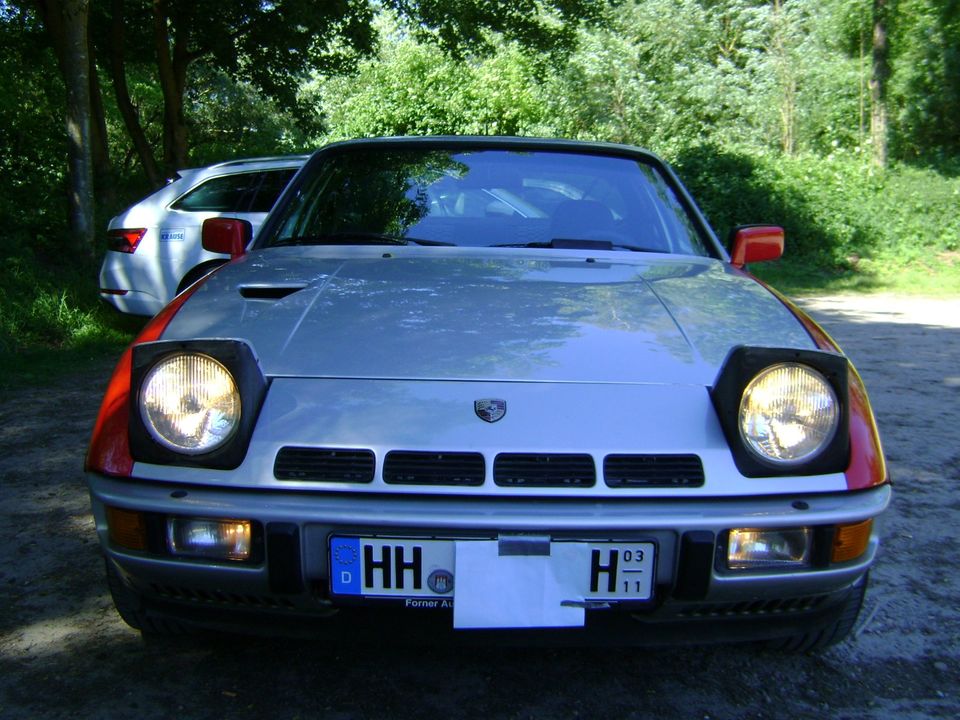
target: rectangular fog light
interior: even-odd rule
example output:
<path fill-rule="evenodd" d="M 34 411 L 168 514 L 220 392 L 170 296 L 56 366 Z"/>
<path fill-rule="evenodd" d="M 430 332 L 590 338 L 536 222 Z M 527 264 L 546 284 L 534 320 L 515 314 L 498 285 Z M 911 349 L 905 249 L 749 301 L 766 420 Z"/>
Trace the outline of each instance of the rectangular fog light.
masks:
<path fill-rule="evenodd" d="M 252 522 L 244 520 L 172 517 L 167 519 L 167 541 L 168 549 L 173 555 L 220 560 L 244 561 L 250 558 L 252 541 Z"/>
<path fill-rule="evenodd" d="M 809 528 L 791 528 L 789 529 L 734 529 L 729 532 L 727 560 L 727 567 L 732 570 L 783 569 L 807 567 L 810 563 L 812 533 Z"/>

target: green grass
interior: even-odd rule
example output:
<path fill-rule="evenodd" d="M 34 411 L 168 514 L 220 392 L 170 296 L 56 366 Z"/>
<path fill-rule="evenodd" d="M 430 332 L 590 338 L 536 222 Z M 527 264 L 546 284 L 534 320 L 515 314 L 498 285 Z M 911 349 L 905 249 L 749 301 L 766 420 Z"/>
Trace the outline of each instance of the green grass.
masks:
<path fill-rule="evenodd" d="M 25 254 L 0 258 L 0 389 L 26 384 L 44 384 L 67 368 L 80 369 L 89 364 L 106 362 L 109 357 L 116 357 L 144 323 L 144 319 L 121 315 L 100 302 L 96 292 L 96 270 L 91 263 L 80 263 L 72 267 L 52 267 Z"/>
<path fill-rule="evenodd" d="M 960 256 L 955 253 L 944 253 L 927 261 L 902 262 L 892 256 L 881 260 L 861 258 L 844 269 L 826 269 L 810 264 L 785 260 L 753 265 L 750 269 L 755 275 L 790 296 L 855 293 L 885 293 L 933 297 L 960 297 Z"/>

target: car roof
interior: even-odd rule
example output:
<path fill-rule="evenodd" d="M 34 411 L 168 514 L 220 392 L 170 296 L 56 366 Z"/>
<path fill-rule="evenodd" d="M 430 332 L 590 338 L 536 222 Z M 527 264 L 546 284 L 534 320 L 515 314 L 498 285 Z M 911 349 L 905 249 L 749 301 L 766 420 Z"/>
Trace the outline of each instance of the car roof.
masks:
<path fill-rule="evenodd" d="M 607 142 L 518 136 L 464 136 L 439 135 L 435 136 L 399 136 L 353 139 L 331 143 L 319 149 L 317 155 L 330 151 L 379 147 L 449 147 L 465 149 L 492 149 L 562 151 L 578 153 L 615 155 L 639 158 L 660 165 L 666 164 L 657 155 L 647 150 L 636 146 Z"/>
<path fill-rule="evenodd" d="M 250 158 L 239 158 L 199 167 L 182 169 L 176 173 L 182 177 L 186 173 L 195 173 L 201 171 L 211 172 L 217 170 L 235 170 L 240 171 L 246 169 L 252 170 L 279 167 L 298 167 L 306 162 L 309 158 L 310 154 L 301 154 L 297 155 L 270 156 Z"/>

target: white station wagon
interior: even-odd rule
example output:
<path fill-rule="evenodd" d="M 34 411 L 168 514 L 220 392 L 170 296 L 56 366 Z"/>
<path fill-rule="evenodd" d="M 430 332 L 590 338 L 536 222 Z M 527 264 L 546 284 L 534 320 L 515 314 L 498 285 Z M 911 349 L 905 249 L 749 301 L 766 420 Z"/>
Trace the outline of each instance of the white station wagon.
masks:
<path fill-rule="evenodd" d="M 281 157 L 234 160 L 206 167 L 181 170 L 174 180 L 116 216 L 108 224 L 108 247 L 102 263 L 99 278 L 100 297 L 119 311 L 137 315 L 152 316 L 165 306 L 174 296 L 227 260 L 230 256 L 205 250 L 200 242 L 203 221 L 212 217 L 225 216 L 249 221 L 255 233 L 290 179 L 306 160 L 306 156 Z"/>
<path fill-rule="evenodd" d="M 747 273 L 746 264 L 780 256 L 784 232 L 768 225 L 739 228 L 729 255 L 672 171 L 654 155 L 629 146 L 551 140 L 435 137 L 361 140 L 330 145 L 315 153 L 279 201 L 252 244 L 250 224 L 220 217 L 205 222 L 203 246 L 234 259 L 180 295 L 151 321 L 121 359 L 107 391 L 87 456 L 89 487 L 110 588 L 123 620 L 146 633 L 175 632 L 196 626 L 250 629 L 271 620 L 280 631 L 356 634 L 379 625 L 397 637 L 464 640 L 654 643 L 685 640 L 767 640 L 793 650 L 818 649 L 844 638 L 856 622 L 878 545 L 874 521 L 890 502 L 891 490 L 872 412 L 858 373 L 829 337 L 795 306 Z"/>

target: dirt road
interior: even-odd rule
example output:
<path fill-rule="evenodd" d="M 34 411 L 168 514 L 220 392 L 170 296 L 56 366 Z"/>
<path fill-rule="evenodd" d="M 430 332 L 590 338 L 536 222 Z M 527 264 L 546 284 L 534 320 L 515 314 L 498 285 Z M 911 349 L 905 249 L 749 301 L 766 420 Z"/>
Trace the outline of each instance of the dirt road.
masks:
<path fill-rule="evenodd" d="M 464 650 L 391 648 L 329 648 L 316 641 L 207 638 L 180 643 L 146 644 L 116 616 L 106 591 L 80 464 L 109 368 L 63 379 L 55 388 L 16 391 L 0 399 L 0 718 L 256 718 L 345 720 L 349 718 L 696 718 L 954 718 L 960 716 L 960 321 L 960 300 L 936 301 L 876 296 L 856 298 L 822 298 L 803 302 L 846 349 L 868 383 L 896 487 L 894 505 L 884 518 L 884 542 L 864 612 L 851 640 L 818 656 L 785 656 L 740 646 L 657 650 Z"/>

